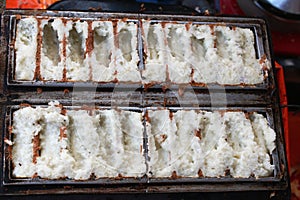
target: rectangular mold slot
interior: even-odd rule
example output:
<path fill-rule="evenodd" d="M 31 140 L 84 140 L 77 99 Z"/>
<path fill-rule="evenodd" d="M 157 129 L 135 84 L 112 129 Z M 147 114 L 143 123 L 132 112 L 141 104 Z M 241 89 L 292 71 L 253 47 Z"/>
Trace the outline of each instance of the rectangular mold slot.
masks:
<path fill-rule="evenodd" d="M 113 66 L 114 64 L 113 58 L 114 46 L 113 26 L 112 22 L 108 21 L 94 21 L 93 23 L 92 21 L 93 37 L 93 49 L 91 53 L 92 73 L 92 80 L 95 81 L 105 82 L 114 81 L 115 79 L 115 70 Z"/>
<path fill-rule="evenodd" d="M 117 81 L 124 82 L 141 82 L 141 77 L 139 68 L 140 58 L 139 52 L 139 48 L 138 37 L 138 21 L 133 21 L 129 20 L 123 21 L 124 20 L 113 21 L 114 25 L 114 30 L 115 52 L 114 57 L 115 63 L 116 77 Z"/>
<path fill-rule="evenodd" d="M 16 30 L 21 30 L 18 32 L 16 31 L 15 41 L 14 42 L 12 51 L 15 51 L 15 60 L 11 62 L 15 62 L 14 79 L 18 81 L 30 81 L 34 80 L 35 76 L 35 71 L 37 64 L 37 58 L 36 56 L 38 51 L 37 46 L 37 41 L 36 39 L 38 35 L 38 22 L 36 18 L 30 17 L 19 19 L 16 22 Z"/>
<path fill-rule="evenodd" d="M 143 33 L 143 45 L 145 56 L 144 64 L 144 68 L 142 74 L 143 83 L 146 84 L 153 82 L 159 83 L 163 83 L 167 80 L 166 58 L 165 53 L 166 49 L 165 44 L 165 38 L 163 28 L 161 23 L 148 21 L 143 20 L 141 21 L 143 30 L 142 35 Z"/>
<path fill-rule="evenodd" d="M 66 26 L 67 31 L 66 34 L 66 47 L 66 60 L 65 73 L 66 81 L 88 81 L 90 73 L 90 68 L 88 64 L 88 60 L 86 58 L 86 44 L 88 36 L 88 23 L 85 21 L 76 20 L 78 21 L 67 21 Z"/>
<path fill-rule="evenodd" d="M 40 30 L 41 32 L 42 41 L 40 53 L 41 54 L 40 71 L 40 76 L 41 80 L 45 80 L 52 81 L 52 80 L 61 81 L 63 78 L 64 65 L 63 48 L 63 42 L 64 36 L 63 29 L 64 25 L 62 20 L 58 18 L 54 19 L 47 19 L 41 20 Z"/>
<path fill-rule="evenodd" d="M 143 177 L 146 172 L 146 167 L 144 151 L 144 132 L 142 110 L 138 108 L 128 107 L 124 107 L 116 109 L 109 107 L 97 107 L 93 109 L 86 107 L 80 107 L 68 106 L 64 107 L 58 106 L 47 107 L 43 105 L 39 106 L 35 105 L 34 109 L 17 106 L 7 106 L 6 138 L 16 144 L 22 144 L 21 140 L 14 134 L 8 132 L 21 130 L 17 126 L 29 122 L 25 120 L 14 123 L 15 130 L 12 129 L 13 125 L 14 115 L 20 108 L 29 109 L 34 112 L 33 122 L 32 129 L 38 131 L 36 135 L 39 141 L 39 145 L 29 144 L 27 146 L 31 153 L 28 153 L 31 165 L 31 169 L 27 171 L 22 169 L 22 163 L 14 163 L 14 159 L 7 157 L 5 159 L 4 174 L 5 172 L 4 185 L 27 184 L 51 184 L 55 183 L 70 184 L 78 184 L 80 180 L 86 184 L 91 183 L 119 184 L 128 183 L 139 183 L 143 182 Z M 13 152 L 18 155 L 18 149 L 14 150 L 14 146 L 10 146 L 6 145 L 5 152 L 11 156 Z M 35 158 L 37 163 L 33 162 L 34 152 L 37 148 L 39 153 Z M 33 141 L 34 136 L 28 135 L 27 141 Z M 29 111 L 22 111 L 24 116 Z M 91 128 L 83 130 L 87 126 Z M 44 113 L 39 112 L 44 109 Z M 35 129 L 37 125 L 40 129 Z M 140 120 L 140 124 L 136 122 Z"/>
<path fill-rule="evenodd" d="M 191 58 L 191 44 L 189 28 L 187 23 L 178 22 L 178 23 L 171 22 L 169 23 L 164 23 L 163 26 L 165 36 L 166 44 L 166 51 L 167 79 L 169 82 L 177 84 L 184 84 L 191 83 L 192 79 L 192 75 Z"/>

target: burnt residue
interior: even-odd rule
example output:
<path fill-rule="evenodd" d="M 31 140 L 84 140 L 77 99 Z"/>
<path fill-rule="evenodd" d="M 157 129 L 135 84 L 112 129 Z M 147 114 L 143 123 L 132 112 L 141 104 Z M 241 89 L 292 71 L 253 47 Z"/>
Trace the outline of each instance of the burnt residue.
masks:
<path fill-rule="evenodd" d="M 151 123 L 151 117 L 150 119 L 148 111 L 146 111 L 144 116 L 146 121 L 149 123 Z"/>
<path fill-rule="evenodd" d="M 190 76 L 191 80 L 191 82 L 194 82 L 194 78 L 193 80 L 194 77 L 194 74 L 195 70 L 193 67 L 191 70 Z"/>
<path fill-rule="evenodd" d="M 122 174 L 120 172 L 117 177 L 113 178 L 116 180 L 123 180 L 124 178 Z"/>
<path fill-rule="evenodd" d="M 70 90 L 68 89 L 64 89 L 63 93 L 65 94 L 63 95 L 66 95 L 70 93 Z"/>
<path fill-rule="evenodd" d="M 94 48 L 94 35 L 92 25 L 92 21 L 88 21 L 87 24 L 88 22 L 88 36 L 86 40 L 86 52 L 84 54 L 84 59 L 87 59 L 85 58 L 90 57 L 92 52 Z M 93 80 L 93 75 L 92 66 L 90 62 L 89 65 L 89 79 L 90 81 Z"/>
<path fill-rule="evenodd" d="M 161 87 L 162 92 L 165 93 L 169 91 L 170 91 L 171 85 L 171 84 L 172 83 L 168 82 L 163 85 Z"/>
<path fill-rule="evenodd" d="M 63 70 L 63 76 L 62 80 L 63 82 L 67 82 L 68 81 L 67 76 L 67 72 L 66 65 Z"/>
<path fill-rule="evenodd" d="M 94 38 L 93 34 L 92 21 L 87 21 L 88 27 L 88 37 L 86 41 L 86 52 L 84 54 L 84 58 L 88 57 L 91 53 L 94 48 L 94 43 L 93 45 Z"/>
<path fill-rule="evenodd" d="M 264 64 L 267 58 L 266 54 L 263 54 L 259 60 L 259 64 L 262 64 L 260 65 Z"/>
<path fill-rule="evenodd" d="M 114 44 L 116 48 L 119 48 L 119 44 L 118 33 L 118 20 L 112 20 L 113 30 Z"/>
<path fill-rule="evenodd" d="M 59 113 L 63 115 L 66 116 L 67 110 L 67 109 L 63 107 L 62 109 L 61 107 L 61 112 Z"/>
<path fill-rule="evenodd" d="M 95 107 L 94 106 L 82 105 L 80 108 L 76 109 L 73 110 L 84 110 L 88 112 L 88 114 L 92 116 L 94 111 L 95 111 Z"/>
<path fill-rule="evenodd" d="M 192 22 L 189 22 L 185 24 L 185 27 L 187 31 L 189 31 L 192 24 Z"/>
<path fill-rule="evenodd" d="M 203 178 L 204 177 L 203 173 L 201 169 L 199 169 L 198 172 L 198 176 L 199 178 Z"/>
<path fill-rule="evenodd" d="M 67 38 L 65 34 L 64 34 L 62 42 L 62 46 L 63 62 L 64 65 L 62 79 L 63 82 L 67 82 L 68 81 L 67 78 L 66 60 L 67 54 Z M 67 23 L 67 20 L 63 18 L 62 17 L 62 21 L 64 25 L 65 27 Z"/>
<path fill-rule="evenodd" d="M 34 173 L 31 178 L 34 179 L 35 179 L 39 178 L 38 173 Z"/>
<path fill-rule="evenodd" d="M 151 83 L 146 83 L 142 86 L 144 87 L 144 91 L 146 91 L 155 85 L 157 84 L 154 82 L 149 82 Z"/>
<path fill-rule="evenodd" d="M 160 143 L 162 143 L 167 139 L 167 135 L 166 134 L 162 134 L 160 135 L 161 139 Z"/>
<path fill-rule="evenodd" d="M 170 120 L 173 120 L 173 114 L 174 116 L 173 112 L 169 112 L 169 116 Z"/>
<path fill-rule="evenodd" d="M 231 176 L 230 171 L 230 170 L 231 169 L 227 168 L 224 173 L 225 176 Z"/>
<path fill-rule="evenodd" d="M 194 133 L 196 137 L 198 137 L 201 141 L 202 139 L 201 129 L 199 129 L 195 130 L 195 133 Z"/>
<path fill-rule="evenodd" d="M 216 25 L 212 24 L 210 25 L 209 26 L 211 31 L 211 35 L 215 36 L 216 35 L 215 30 L 215 26 Z M 217 48 L 217 39 L 215 39 L 214 42 L 214 48 Z"/>
<path fill-rule="evenodd" d="M 60 140 L 64 139 L 62 138 L 67 138 L 67 134 L 66 133 L 67 127 L 63 126 L 64 127 L 60 127 Z"/>
<path fill-rule="evenodd" d="M 21 103 L 20 106 L 20 108 L 25 107 L 31 107 L 31 105 L 27 103 Z"/>
<path fill-rule="evenodd" d="M 190 86 L 193 86 L 203 88 L 207 88 L 207 85 L 209 84 L 195 82 L 193 79 L 190 84 L 192 85 Z"/>
<path fill-rule="evenodd" d="M 42 31 L 40 25 L 41 27 L 41 21 L 37 19 L 38 32 L 37 35 L 37 42 L 36 59 L 36 66 L 34 74 L 34 81 L 41 81 L 44 79 L 41 76 L 40 69 L 41 61 L 41 57 L 42 41 L 42 34 L 41 36 Z"/>
<path fill-rule="evenodd" d="M 40 138 L 39 134 L 34 136 L 32 141 L 33 145 L 33 160 L 32 160 L 35 165 L 37 162 L 37 157 L 41 156 L 40 155 L 41 146 L 40 145 Z"/>
<path fill-rule="evenodd" d="M 209 24 L 210 29 L 211 31 L 211 35 L 213 35 L 214 37 L 215 33 L 215 24 Z"/>
<path fill-rule="evenodd" d="M 177 179 L 181 178 L 181 176 L 178 176 L 176 171 L 173 171 L 170 178 L 174 180 Z"/>
<path fill-rule="evenodd" d="M 113 81 L 110 82 L 114 83 L 118 83 L 120 81 L 116 78 L 115 77 Z"/>

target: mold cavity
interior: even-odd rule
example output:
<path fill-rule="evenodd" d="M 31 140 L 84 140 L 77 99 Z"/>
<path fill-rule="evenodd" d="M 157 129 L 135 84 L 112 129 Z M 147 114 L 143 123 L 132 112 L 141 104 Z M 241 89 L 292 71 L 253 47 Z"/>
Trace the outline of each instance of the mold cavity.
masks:
<path fill-rule="evenodd" d="M 75 27 L 73 27 L 71 31 L 69 33 L 69 41 L 70 57 L 71 61 L 75 62 L 76 63 L 82 64 L 84 59 L 84 51 L 82 48 L 82 33 L 79 33 L 77 32 Z"/>
<path fill-rule="evenodd" d="M 126 29 L 121 29 L 119 33 L 119 46 L 122 52 L 124 58 L 125 58 L 129 63 L 132 59 L 131 53 L 133 50 L 131 45 L 132 35 L 130 31 Z"/>
<path fill-rule="evenodd" d="M 159 58 L 158 49 L 157 51 L 156 47 L 158 43 L 158 38 L 154 31 L 154 26 L 150 26 L 149 29 L 149 31 L 147 37 L 147 41 L 150 59 L 151 60 L 157 59 Z"/>
<path fill-rule="evenodd" d="M 51 25 L 51 23 L 49 23 L 44 26 L 43 31 L 42 46 L 42 50 L 43 54 L 51 60 L 56 67 L 60 61 L 59 50 L 59 43 L 57 31 L 55 31 Z"/>
<path fill-rule="evenodd" d="M 111 46 L 109 42 L 109 34 L 102 31 L 101 32 L 102 27 L 98 27 L 95 29 L 94 36 L 94 51 L 96 58 L 97 62 L 104 66 L 109 67 L 110 60 L 111 54 Z"/>
<path fill-rule="evenodd" d="M 204 46 L 204 38 L 198 39 L 194 36 L 192 36 L 191 39 L 191 49 L 193 54 L 194 54 L 196 58 L 200 58 L 205 56 L 206 52 L 206 48 Z"/>
<path fill-rule="evenodd" d="M 167 40 L 171 55 L 181 61 L 183 61 L 184 57 L 184 48 L 180 43 L 181 40 L 183 39 L 181 34 L 178 34 L 175 27 L 171 27 L 167 39 Z"/>
<path fill-rule="evenodd" d="M 221 31 L 217 31 L 215 32 L 216 40 L 216 46 L 218 54 L 219 55 L 222 57 L 227 58 L 229 57 L 228 53 L 228 49 L 226 43 L 226 39 L 222 32 Z"/>

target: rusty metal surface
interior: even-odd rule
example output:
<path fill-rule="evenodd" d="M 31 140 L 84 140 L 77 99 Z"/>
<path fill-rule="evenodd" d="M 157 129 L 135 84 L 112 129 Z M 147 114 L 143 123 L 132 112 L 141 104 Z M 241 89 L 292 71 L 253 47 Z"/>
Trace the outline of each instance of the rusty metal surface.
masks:
<path fill-rule="evenodd" d="M 134 14 L 70 12 L 54 11 L 31 11 L 17 10 L 5 12 L 5 23 L 1 30 L 3 34 L 0 49 L 0 72 L 1 78 L 0 87 L 2 96 L 0 103 L 2 113 L 0 127 L 3 133 L 0 137 L 1 157 L 0 166 L 3 171 L 0 176 L 0 195 L 75 194 L 92 194 L 147 193 L 203 193 L 219 192 L 221 196 L 226 192 L 263 192 L 263 197 L 273 196 L 277 199 L 286 199 L 289 195 L 289 187 L 281 115 L 276 87 L 273 63 L 267 30 L 265 22 L 261 19 L 220 17 L 154 15 Z M 9 162 L 5 155 L 9 151 L 3 144 L 4 137 L 9 137 L 9 127 L 12 123 L 11 114 L 12 108 L 17 108 L 22 103 L 28 103 L 32 105 L 45 105 L 52 100 L 57 100 L 65 106 L 90 104 L 98 106 L 116 107 L 126 107 L 140 109 L 153 109 L 157 107 L 167 107 L 173 109 L 233 110 L 252 111 L 257 111 L 267 116 L 271 127 L 277 132 L 276 145 L 276 151 L 272 156 L 275 167 L 274 176 L 265 178 L 232 178 L 228 177 L 218 178 L 190 178 L 168 179 L 152 179 L 146 176 L 139 178 L 105 179 L 81 181 L 67 180 L 50 180 L 38 179 L 16 180 L 10 178 L 11 168 Z M 149 19 L 163 21 L 191 21 L 208 24 L 213 23 L 224 23 L 236 26 L 247 27 L 255 27 L 258 40 L 258 47 L 260 54 L 265 54 L 272 63 L 272 68 L 269 73 L 269 77 L 263 84 L 255 86 L 223 86 L 215 85 L 186 87 L 174 86 L 163 88 L 159 85 L 148 87 L 138 84 L 126 84 L 122 85 L 110 84 L 97 84 L 85 83 L 79 84 L 77 89 L 73 89 L 74 83 L 34 83 L 30 84 L 24 83 L 16 83 L 11 79 L 12 61 L 6 48 L 12 33 L 8 27 L 11 23 L 11 16 L 20 15 L 72 17 L 85 19 L 114 18 Z M 80 93 L 86 95 L 76 95 L 76 91 Z"/>

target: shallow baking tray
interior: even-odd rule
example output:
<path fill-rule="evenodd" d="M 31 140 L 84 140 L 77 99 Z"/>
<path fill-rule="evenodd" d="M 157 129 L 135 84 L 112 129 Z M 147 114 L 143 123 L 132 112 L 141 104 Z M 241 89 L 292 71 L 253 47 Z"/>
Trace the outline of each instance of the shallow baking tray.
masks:
<path fill-rule="evenodd" d="M 214 190 L 225 191 L 235 191 L 236 189 L 227 186 L 233 184 L 240 184 L 239 191 L 256 190 L 268 190 L 268 188 L 272 188 L 272 190 L 280 190 L 286 187 L 285 178 L 286 170 L 284 160 L 284 146 L 281 129 L 279 124 L 280 120 L 276 116 L 276 112 L 271 108 L 249 107 L 231 107 L 224 108 L 220 107 L 212 110 L 225 111 L 232 111 L 257 112 L 263 114 L 267 119 L 270 125 L 277 132 L 276 141 L 276 148 L 272 155 L 272 161 L 275 165 L 274 176 L 258 178 L 234 178 L 230 177 L 210 178 L 205 177 L 201 178 L 149 178 L 146 174 L 142 177 L 132 178 L 121 177 L 111 178 L 101 178 L 97 180 L 93 180 L 77 181 L 68 179 L 64 180 L 51 180 L 36 178 L 20 179 L 12 177 L 12 166 L 10 156 L 10 146 L 5 145 L 4 148 L 3 182 L 3 186 L 9 191 L 19 192 L 22 193 L 24 189 L 28 190 L 28 186 L 30 186 L 32 192 L 42 192 L 48 188 L 65 187 L 69 186 L 73 188 L 69 192 L 74 193 L 79 192 L 81 187 L 93 188 L 95 192 L 110 188 L 113 192 L 127 192 L 136 187 L 140 186 L 139 192 L 146 192 L 146 190 L 153 190 L 153 192 L 158 185 L 171 185 L 168 190 L 162 189 L 162 188 L 157 191 L 166 192 L 177 190 L 183 191 L 183 188 L 188 188 L 192 191 L 194 190 L 200 192 L 211 190 L 206 186 L 211 184 L 214 186 Z M 25 105 L 5 105 L 5 118 L 4 137 L 13 141 L 13 137 L 10 132 L 12 124 L 13 117 L 12 113 Z M 180 110 L 202 110 L 211 111 L 212 107 L 169 107 L 168 109 L 173 112 Z M 158 110 L 162 107 L 151 107 L 140 108 L 132 107 L 119 107 L 118 109 L 135 111 L 144 113 L 148 110 Z M 147 135 L 145 130 L 144 132 L 144 148 L 146 159 L 147 157 Z M 111 109 L 111 107 L 103 106 L 96 106 L 97 109 Z M 73 106 L 66 106 L 65 109 L 75 109 L 81 107 Z M 114 191 L 113 188 L 118 186 L 122 187 Z M 123 190 L 122 186 L 127 187 L 129 187 Z M 144 126 L 146 119 L 144 116 Z M 181 187 L 183 183 L 186 187 Z M 68 190 L 63 192 L 68 193 Z"/>
<path fill-rule="evenodd" d="M 273 62 L 269 47 L 269 38 L 267 32 L 267 27 L 264 20 L 259 19 L 247 18 L 218 17 L 202 16 L 185 16 L 163 15 L 130 14 L 104 13 L 69 12 L 57 11 L 36 11 L 33 15 L 32 11 L 16 10 L 14 11 L 6 11 L 4 14 L 5 34 L 7 37 L 7 43 L 9 44 L 7 60 L 7 77 L 6 82 L 8 86 L 12 86 L 19 87 L 23 86 L 48 87 L 73 87 L 75 83 L 78 87 L 86 87 L 87 83 L 96 85 L 100 88 L 112 88 L 119 85 L 125 88 L 131 88 L 137 85 L 143 86 L 146 89 L 152 88 L 157 89 L 172 87 L 179 87 L 180 84 L 166 83 L 158 84 L 154 82 L 144 84 L 141 82 L 132 83 L 128 82 L 95 82 L 91 81 L 85 82 L 79 81 L 76 83 L 70 81 L 42 81 L 38 80 L 30 81 L 22 81 L 14 79 L 15 61 L 15 52 L 14 43 L 16 35 L 16 25 L 19 19 L 25 17 L 32 16 L 38 19 L 47 19 L 62 18 L 70 21 L 75 20 L 90 21 L 105 20 L 109 21 L 114 20 L 118 20 L 131 21 L 136 23 L 138 27 L 137 40 L 138 45 L 137 49 L 140 60 L 137 69 L 141 70 L 144 69 L 144 60 L 143 45 L 142 26 L 143 20 L 148 20 L 155 23 L 179 23 L 186 24 L 190 23 L 195 24 L 220 25 L 225 25 L 229 27 L 240 27 L 249 28 L 253 31 L 255 39 L 255 48 L 258 59 L 264 56 L 272 63 Z M 273 67 L 267 72 L 268 74 L 263 83 L 254 85 L 245 85 L 247 84 L 233 85 L 207 84 L 197 83 L 188 83 L 183 85 L 191 86 L 191 88 L 204 89 L 222 86 L 228 89 L 234 89 L 238 88 L 243 89 L 266 89 L 275 87 L 274 78 Z"/>

